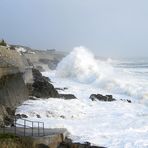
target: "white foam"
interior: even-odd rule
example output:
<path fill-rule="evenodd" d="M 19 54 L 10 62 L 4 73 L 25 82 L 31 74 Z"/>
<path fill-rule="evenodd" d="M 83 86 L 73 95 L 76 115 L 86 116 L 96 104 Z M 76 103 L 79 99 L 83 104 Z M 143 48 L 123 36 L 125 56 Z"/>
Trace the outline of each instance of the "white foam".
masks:
<path fill-rule="evenodd" d="M 48 99 L 32 100 L 27 101 L 15 111 L 20 114 L 26 114 L 29 120 L 44 121 L 46 128 L 66 128 L 70 133 L 70 138 L 72 138 L 74 142 L 82 142 L 82 143 L 87 141 L 93 143 L 91 144 L 103 146 L 111 148 L 122 148 L 127 146 L 132 145 L 133 148 L 137 148 L 139 146 L 142 148 L 146 148 L 148 145 L 148 111 L 147 107 L 141 104 L 132 103 L 130 104 L 126 102 L 117 101 L 115 102 L 84 102 L 80 99 L 76 100 L 64 100 L 53 98 Z M 37 114 L 41 116 L 41 118 L 36 118 Z"/>
<path fill-rule="evenodd" d="M 115 68 L 111 65 L 112 61 L 111 59 L 106 60 L 108 61 L 103 61 L 96 59 L 92 53 L 87 49 L 83 47 L 75 47 L 73 51 L 60 62 L 57 67 L 57 71 L 56 75 L 63 78 L 69 78 L 82 83 L 94 85 L 99 88 L 108 91 L 108 93 L 114 93 L 123 94 L 134 98 L 141 99 L 145 99 L 145 97 L 148 91 L 148 87 L 144 86 L 148 86 L 148 82 L 147 81 L 145 82 L 137 79 L 128 71 Z"/>
<path fill-rule="evenodd" d="M 113 102 L 108 102 L 92 101 L 88 98 L 92 93 L 111 94 L 117 99 L 124 99 L 132 96 L 134 99 L 134 95 L 139 98 L 143 95 L 145 91 L 143 85 L 147 83 L 142 79 L 138 79 L 132 76 L 131 72 L 126 69 L 124 70 L 118 70 L 111 65 L 112 64 L 111 60 L 106 61 L 102 61 L 95 59 L 93 55 L 86 49 L 82 47 L 75 49 L 65 58 L 61 62 L 58 66 L 57 71 L 43 72 L 43 75 L 48 76 L 52 81 L 54 86 L 60 88 L 68 88 L 63 91 L 59 90 L 60 93 L 68 93 L 73 94 L 79 99 L 75 100 L 65 100 L 53 98 L 36 100 L 30 100 L 25 102 L 24 104 L 17 108 L 16 113 L 26 114 L 30 120 L 44 121 L 47 128 L 66 128 L 70 133 L 70 137 L 73 141 L 78 142 L 84 142 L 88 141 L 95 145 L 103 146 L 111 148 L 148 148 L 148 106 L 137 102 L 128 103 L 120 100 Z M 144 100 L 148 99 L 148 95 L 146 95 Z M 37 118 L 37 114 L 41 116 L 41 118 Z"/>

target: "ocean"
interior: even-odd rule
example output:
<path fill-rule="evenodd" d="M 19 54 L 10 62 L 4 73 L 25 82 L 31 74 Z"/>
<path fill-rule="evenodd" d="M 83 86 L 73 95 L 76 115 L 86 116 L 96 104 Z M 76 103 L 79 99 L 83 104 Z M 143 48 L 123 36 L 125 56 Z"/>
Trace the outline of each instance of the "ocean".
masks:
<path fill-rule="evenodd" d="M 110 148 L 148 148 L 148 76 L 147 78 L 148 70 L 148 59 L 112 59 L 108 58 L 102 60 L 95 57 L 91 51 L 83 47 L 77 47 L 58 64 L 56 70 L 43 72 L 42 74 L 49 77 L 56 88 L 68 88 L 63 90 L 59 90 L 59 93 L 73 94 L 78 98 L 76 99 L 68 100 L 52 98 L 26 101 L 24 104 L 17 108 L 16 113 L 22 113 L 27 115 L 30 120 L 40 120 L 45 122 L 45 126 L 49 128 L 67 128 L 70 133 L 70 138 L 75 142 L 89 142 L 94 145 L 104 146 Z M 95 94 L 112 95 L 117 101 L 110 102 L 92 101 L 89 98 L 91 94 Z M 127 101 L 121 101 L 121 99 L 125 100 L 128 99 L 132 101 L 132 103 L 128 103 Z M 41 116 L 41 119 L 37 118 L 37 114 Z"/>

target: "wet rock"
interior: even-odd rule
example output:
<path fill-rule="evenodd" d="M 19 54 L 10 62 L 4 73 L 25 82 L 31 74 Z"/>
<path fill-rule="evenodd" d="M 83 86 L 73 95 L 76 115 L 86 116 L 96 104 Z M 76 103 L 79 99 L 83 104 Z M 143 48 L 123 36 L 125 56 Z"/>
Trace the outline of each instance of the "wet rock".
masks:
<path fill-rule="evenodd" d="M 92 94 L 90 97 L 91 100 L 94 101 L 98 101 L 96 100 L 102 101 L 106 101 L 111 102 L 112 101 L 116 101 L 115 97 L 114 99 L 112 95 L 107 95 L 103 96 L 102 94 Z M 119 99 L 122 101 L 126 102 L 131 103 L 131 100 L 127 99 Z"/>
<path fill-rule="evenodd" d="M 16 114 L 15 117 L 16 115 L 16 119 L 28 118 L 28 116 L 24 114 Z"/>
<path fill-rule="evenodd" d="M 132 101 L 127 99 L 128 104 L 129 103 L 132 103 Z"/>
<path fill-rule="evenodd" d="M 39 99 L 33 96 L 29 96 L 29 99 L 32 100 L 37 100 Z"/>
<path fill-rule="evenodd" d="M 101 101 L 108 101 L 109 102 L 117 100 L 113 98 L 112 95 L 108 95 L 104 96 L 100 94 L 92 94 L 90 97 L 91 100 L 94 101 L 98 100 Z"/>
<path fill-rule="evenodd" d="M 104 148 L 106 147 L 98 146 L 90 146 L 92 145 L 88 142 L 82 143 L 84 144 L 80 143 L 73 143 L 71 139 L 66 138 L 64 142 L 60 143 L 61 144 L 57 147 L 60 148 Z"/>
<path fill-rule="evenodd" d="M 62 115 L 59 117 L 64 119 L 66 117 Z"/>
<path fill-rule="evenodd" d="M 78 99 L 72 94 L 60 94 L 60 96 L 59 94 L 60 98 L 67 99 L 65 100 L 74 99 Z"/>
<path fill-rule="evenodd" d="M 54 89 L 59 90 L 63 91 L 69 89 L 66 87 L 62 88 L 56 88 Z"/>
<path fill-rule="evenodd" d="M 37 118 L 41 118 L 41 116 L 37 114 L 37 116 L 36 114 Z"/>
<path fill-rule="evenodd" d="M 32 85 L 32 88 L 30 88 L 31 92 L 30 95 L 33 96 L 37 97 L 38 98 L 50 98 L 48 97 L 58 98 L 59 96 L 58 92 L 57 91 L 51 83 L 50 83 L 48 78 L 43 76 L 42 75 L 39 71 L 40 70 L 34 69 L 32 70 L 33 74 L 34 81 Z"/>
<path fill-rule="evenodd" d="M 128 99 L 120 99 L 120 100 L 125 102 L 132 103 L 132 101 Z"/>

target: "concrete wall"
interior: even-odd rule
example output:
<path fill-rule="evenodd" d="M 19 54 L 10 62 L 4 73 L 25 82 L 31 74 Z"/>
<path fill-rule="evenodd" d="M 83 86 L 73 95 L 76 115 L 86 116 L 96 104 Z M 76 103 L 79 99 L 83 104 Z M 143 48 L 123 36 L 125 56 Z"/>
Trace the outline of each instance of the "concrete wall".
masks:
<path fill-rule="evenodd" d="M 32 72 L 32 67 L 24 55 L 14 50 L 10 50 L 10 49 L 6 47 L 0 46 L 0 78 L 4 75 L 14 74 L 20 72 L 24 73 L 23 74 L 23 76 L 25 83 L 31 83 L 33 81 Z"/>
<path fill-rule="evenodd" d="M 20 104 L 24 101 L 28 99 L 28 90 L 24 82 L 22 73 L 16 73 L 18 74 L 14 74 L 6 75 L 2 77 L 1 76 L 0 83 L 0 104 L 11 107 L 15 107 L 14 108 Z"/>
<path fill-rule="evenodd" d="M 29 66 L 29 65 L 23 56 L 24 55 L 20 55 L 17 51 L 8 49 L 5 47 L 0 46 L 0 120 L 4 119 L 7 115 L 7 112 L 3 110 L 5 109 L 3 108 L 7 109 L 8 107 L 13 110 L 19 105 L 23 102 L 28 99 L 28 90 L 26 84 L 25 86 L 25 82 L 31 81 L 31 79 L 33 79 L 31 74 L 32 70 L 26 70 Z"/>

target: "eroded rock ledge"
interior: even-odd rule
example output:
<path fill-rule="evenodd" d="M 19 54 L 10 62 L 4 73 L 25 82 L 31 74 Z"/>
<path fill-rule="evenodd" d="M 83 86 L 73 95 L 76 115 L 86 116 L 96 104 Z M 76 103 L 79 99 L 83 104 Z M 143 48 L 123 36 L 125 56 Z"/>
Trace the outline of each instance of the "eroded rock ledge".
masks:
<path fill-rule="evenodd" d="M 33 79 L 33 83 L 27 84 L 29 90 L 29 94 L 30 96 L 34 96 L 38 98 L 50 98 L 48 97 L 57 98 L 59 97 L 59 95 L 57 91 L 51 83 L 50 83 L 48 78 L 44 76 L 43 77 L 40 71 L 36 69 L 32 69 Z"/>

